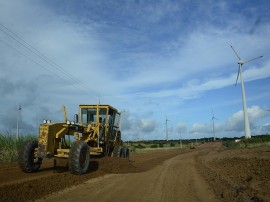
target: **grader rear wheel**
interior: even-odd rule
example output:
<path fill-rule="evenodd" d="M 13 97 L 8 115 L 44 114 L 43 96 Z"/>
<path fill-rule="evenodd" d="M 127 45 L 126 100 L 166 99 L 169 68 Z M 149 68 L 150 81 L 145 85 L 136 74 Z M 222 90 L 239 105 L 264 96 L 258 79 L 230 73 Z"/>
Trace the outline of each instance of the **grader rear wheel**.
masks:
<path fill-rule="evenodd" d="M 69 159 L 69 168 L 72 174 L 81 175 L 87 172 L 89 165 L 90 160 L 89 147 L 86 142 L 82 141 L 77 141 L 76 143 L 75 141 L 70 150 Z"/>
<path fill-rule="evenodd" d="M 25 143 L 21 146 L 21 147 L 18 154 L 18 160 L 19 166 L 23 172 L 30 173 L 37 172 L 39 169 L 42 162 L 42 158 L 39 158 L 35 157 L 35 148 L 39 147 L 38 146 L 38 143 L 35 141 L 30 141 Z"/>
<path fill-rule="evenodd" d="M 127 147 L 123 147 L 122 150 L 123 150 L 123 154 L 122 157 L 125 158 L 129 158 L 129 148 Z"/>
<path fill-rule="evenodd" d="M 110 156 L 110 144 L 107 142 L 106 141 L 103 148 L 103 152 L 104 156 Z"/>
<path fill-rule="evenodd" d="M 123 155 L 123 151 L 122 146 L 115 146 L 113 152 L 113 157 L 122 157 Z"/>

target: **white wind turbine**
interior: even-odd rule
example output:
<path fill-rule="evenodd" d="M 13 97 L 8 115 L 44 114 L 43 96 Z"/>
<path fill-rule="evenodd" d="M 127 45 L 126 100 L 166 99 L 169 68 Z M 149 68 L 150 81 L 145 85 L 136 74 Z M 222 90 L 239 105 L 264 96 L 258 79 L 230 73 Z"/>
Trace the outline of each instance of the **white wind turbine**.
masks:
<path fill-rule="evenodd" d="M 216 118 L 213 111 L 212 112 L 212 117 L 211 121 L 212 119 L 213 130 L 214 142 L 216 140 L 215 133 L 215 122 L 214 121 L 215 119 L 218 120 L 218 118 Z"/>
<path fill-rule="evenodd" d="M 167 115 L 166 117 L 166 123 L 165 121 L 166 127 L 166 139 L 168 142 L 168 133 L 167 122 L 171 120 L 169 120 L 167 119 Z"/>
<path fill-rule="evenodd" d="M 232 49 L 236 55 L 239 60 L 238 61 L 239 66 L 238 71 L 238 72 L 235 85 L 236 86 L 238 79 L 239 75 L 240 75 L 242 91 L 242 95 L 243 107 L 244 116 L 245 134 L 245 138 L 251 138 L 250 128 L 249 123 L 247 111 L 246 99 L 244 86 L 244 82 L 242 76 L 242 65 L 249 62 L 262 57 L 264 56 L 261 56 L 245 61 L 241 59 L 233 47 L 231 46 Z"/>

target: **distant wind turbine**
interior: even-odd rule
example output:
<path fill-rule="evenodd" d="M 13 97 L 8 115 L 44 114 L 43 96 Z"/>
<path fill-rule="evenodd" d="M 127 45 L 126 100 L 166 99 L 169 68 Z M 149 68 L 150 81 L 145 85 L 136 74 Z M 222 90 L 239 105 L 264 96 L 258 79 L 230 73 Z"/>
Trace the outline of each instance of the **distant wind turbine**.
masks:
<path fill-rule="evenodd" d="M 216 140 L 215 133 L 215 120 L 214 122 L 215 119 L 218 120 L 218 118 L 216 118 L 212 110 L 212 120 L 211 118 L 212 122 L 213 130 L 214 142 Z"/>
<path fill-rule="evenodd" d="M 167 115 L 166 118 L 166 139 L 168 142 L 168 133 L 167 122 L 171 120 L 169 120 L 167 119 Z"/>
<path fill-rule="evenodd" d="M 231 46 L 232 49 L 236 55 L 239 60 L 238 61 L 239 66 L 238 68 L 238 72 L 235 85 L 236 86 L 238 79 L 239 75 L 240 75 L 242 91 L 242 95 L 243 107 L 244 116 L 245 134 L 245 138 L 251 138 L 250 128 L 249 123 L 247 111 L 246 99 L 244 86 L 244 82 L 242 76 L 242 68 L 243 64 L 244 64 L 257 59 L 262 57 L 264 56 L 261 56 L 245 61 L 241 59 L 233 47 Z"/>

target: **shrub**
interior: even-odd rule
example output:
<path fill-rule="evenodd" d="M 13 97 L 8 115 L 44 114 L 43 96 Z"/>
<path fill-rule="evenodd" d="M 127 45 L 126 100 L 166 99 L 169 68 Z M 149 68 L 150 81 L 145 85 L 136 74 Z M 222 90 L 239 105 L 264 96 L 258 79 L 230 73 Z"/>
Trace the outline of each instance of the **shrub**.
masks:
<path fill-rule="evenodd" d="M 139 144 L 134 147 L 136 148 L 142 149 L 146 148 L 146 147 L 140 144 Z"/>
<path fill-rule="evenodd" d="M 154 144 L 149 147 L 151 148 L 157 148 L 159 146 L 156 144 Z"/>
<path fill-rule="evenodd" d="M 33 135 L 21 136 L 17 139 L 16 136 L 16 134 L 10 132 L 6 132 L 4 133 L 0 133 L 0 162 L 7 162 L 16 161 L 18 157 L 18 153 L 17 155 L 18 150 L 24 142 L 32 140 L 37 140 L 37 137 Z"/>
<path fill-rule="evenodd" d="M 239 142 L 237 142 L 230 140 L 225 141 L 223 142 L 223 146 L 230 148 L 238 147 L 240 145 Z"/>

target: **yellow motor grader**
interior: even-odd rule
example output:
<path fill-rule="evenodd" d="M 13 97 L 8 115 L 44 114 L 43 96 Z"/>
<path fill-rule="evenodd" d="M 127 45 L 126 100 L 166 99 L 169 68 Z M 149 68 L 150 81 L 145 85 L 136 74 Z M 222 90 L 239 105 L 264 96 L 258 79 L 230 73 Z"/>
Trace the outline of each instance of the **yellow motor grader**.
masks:
<path fill-rule="evenodd" d="M 19 165 L 23 172 L 27 172 L 29 173 L 38 171 L 44 158 L 54 158 L 54 166 L 56 166 L 57 158 L 64 158 L 68 159 L 68 166 L 70 171 L 74 174 L 80 175 L 86 173 L 88 169 L 90 160 L 90 155 L 98 155 L 118 157 L 129 158 L 129 149 L 122 146 L 120 126 L 121 118 L 121 113 L 109 105 L 95 104 L 97 105 L 79 105 L 79 113 L 74 115 L 74 121 L 67 120 L 65 107 L 63 105 L 64 118 L 64 122 L 60 123 L 53 123 L 49 120 L 44 120 L 39 129 L 39 136 L 38 141 L 31 141 L 24 143 L 19 151 Z"/>

